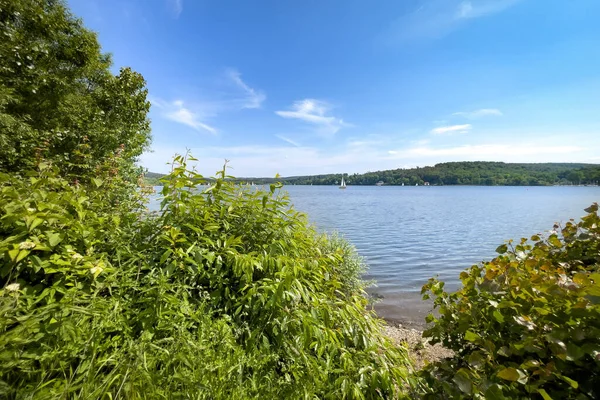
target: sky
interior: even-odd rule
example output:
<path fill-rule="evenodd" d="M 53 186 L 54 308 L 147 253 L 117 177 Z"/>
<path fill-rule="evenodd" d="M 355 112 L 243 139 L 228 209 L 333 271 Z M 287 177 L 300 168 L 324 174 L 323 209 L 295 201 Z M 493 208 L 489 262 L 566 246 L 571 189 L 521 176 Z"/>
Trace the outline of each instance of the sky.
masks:
<path fill-rule="evenodd" d="M 152 150 L 142 155 L 139 163 L 153 172 L 168 172 L 173 154 L 190 150 L 201 173 L 211 176 L 229 159 L 230 173 L 238 177 L 281 176 L 333 173 L 352 173 L 430 165 L 450 161 L 557 162 L 600 163 L 600 23 L 600 0 L 302 0 L 67 0 L 73 13 L 82 18 L 87 27 L 97 32 L 103 51 L 113 54 L 114 72 L 127 65 L 145 76 L 151 102 Z"/>

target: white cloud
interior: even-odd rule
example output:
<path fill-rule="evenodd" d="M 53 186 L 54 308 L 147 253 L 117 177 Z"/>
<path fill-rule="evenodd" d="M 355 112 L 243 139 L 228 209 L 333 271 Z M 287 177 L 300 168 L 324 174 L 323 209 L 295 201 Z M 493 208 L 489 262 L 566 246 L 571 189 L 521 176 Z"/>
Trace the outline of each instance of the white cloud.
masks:
<path fill-rule="evenodd" d="M 227 81 L 217 80 L 219 90 L 214 90 L 209 93 L 209 99 L 205 100 L 195 101 L 190 105 L 182 100 L 166 101 L 154 96 L 150 96 L 150 101 L 160 112 L 161 116 L 168 119 L 185 125 L 199 131 L 204 130 L 214 134 L 217 133 L 217 129 L 206 122 L 207 119 L 216 117 L 222 113 L 240 110 L 241 109 L 255 109 L 260 108 L 262 103 L 266 98 L 264 93 L 249 86 L 241 78 L 241 74 L 237 71 L 233 69 L 226 70 Z M 200 91 L 206 95 L 206 90 Z M 232 86 L 236 88 L 232 91 Z"/>
<path fill-rule="evenodd" d="M 452 114 L 452 115 L 465 117 L 471 119 L 475 119 L 488 116 L 501 116 L 504 114 L 498 109 L 490 109 L 484 108 L 486 109 L 481 109 L 469 112 L 457 112 Z"/>
<path fill-rule="evenodd" d="M 458 132 L 459 133 L 466 133 L 472 128 L 472 124 L 464 124 L 460 125 L 457 125 L 440 127 L 432 129 L 431 132 L 433 134 L 442 134 Z"/>
<path fill-rule="evenodd" d="M 408 149 L 398 154 L 408 157 L 452 156 L 467 159 L 475 158 L 479 160 L 488 159 L 496 157 L 504 159 L 508 157 L 523 156 L 551 155 L 558 154 L 562 155 L 582 151 L 582 147 L 565 145 L 549 146 L 539 146 L 535 143 L 517 145 L 515 144 L 496 144 L 466 145 L 443 148 L 419 147 Z"/>
<path fill-rule="evenodd" d="M 200 160 L 196 166 L 201 173 L 211 176 L 222 167 L 225 159 L 231 160 L 232 175 L 242 177 L 268 177 L 279 173 L 283 176 L 310 175 L 345 172 L 350 173 L 429 165 L 451 161 L 493 161 L 516 162 L 564 162 L 570 160 L 577 162 L 585 162 L 598 154 L 598 146 L 584 148 L 563 143 L 545 144 L 547 138 L 541 138 L 537 141 L 523 142 L 519 144 L 507 144 L 496 142 L 480 144 L 467 144 L 449 147 L 415 146 L 392 148 L 386 145 L 376 148 L 368 146 L 340 146 L 334 149 L 300 146 L 273 145 L 269 146 L 247 145 L 226 147 L 210 146 L 191 149 L 193 155 Z M 179 148 L 156 145 L 155 152 L 143 154 L 139 163 L 153 172 L 167 172 L 170 168 L 165 164 L 170 161 L 174 153 L 184 154 L 185 148 Z"/>
<path fill-rule="evenodd" d="M 322 133 L 334 134 L 339 131 L 342 127 L 352 126 L 346 123 L 341 119 L 327 115 L 331 108 L 329 104 L 323 101 L 312 99 L 305 99 L 300 101 L 296 101 L 292 106 L 290 111 L 275 111 L 276 114 L 284 118 L 299 119 L 305 122 L 318 126 Z"/>
<path fill-rule="evenodd" d="M 181 100 L 176 100 L 172 102 L 166 102 L 160 99 L 154 98 L 150 98 L 152 105 L 157 107 L 160 111 L 162 116 L 168 119 L 190 127 L 198 131 L 205 130 L 215 135 L 218 131 L 213 127 L 201 121 L 202 113 L 193 111 L 185 106 L 184 102 Z"/>
<path fill-rule="evenodd" d="M 183 0 L 167 0 L 167 3 L 169 7 L 175 18 L 179 17 L 183 10 Z"/>
<path fill-rule="evenodd" d="M 522 0 L 425 0 L 417 10 L 399 18 L 385 32 L 386 41 L 394 43 L 423 38 L 439 38 L 459 28 L 470 20 L 502 12 Z"/>
<path fill-rule="evenodd" d="M 262 104 L 266 99 L 266 95 L 262 92 L 254 89 L 247 85 L 241 78 L 241 74 L 237 71 L 233 69 L 227 70 L 227 74 L 237 87 L 243 90 L 246 96 L 242 101 L 242 108 L 246 108 L 253 109 L 260 108 Z"/>
<path fill-rule="evenodd" d="M 298 147 L 302 147 L 299 143 L 285 136 L 281 135 L 274 135 L 278 138 L 288 143 L 293 145 L 294 146 Z"/>

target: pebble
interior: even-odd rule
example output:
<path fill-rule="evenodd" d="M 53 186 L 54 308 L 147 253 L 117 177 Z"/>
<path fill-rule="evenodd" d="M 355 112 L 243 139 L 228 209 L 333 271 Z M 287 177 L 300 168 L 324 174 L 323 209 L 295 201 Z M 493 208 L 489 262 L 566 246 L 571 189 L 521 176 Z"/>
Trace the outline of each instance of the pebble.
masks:
<path fill-rule="evenodd" d="M 406 343 L 410 357 L 414 361 L 416 369 L 420 369 L 427 364 L 446 358 L 454 356 L 453 351 L 444 347 L 440 344 L 430 345 L 427 340 L 422 337 L 422 331 L 404 328 L 400 325 L 387 325 L 384 329 L 384 334 L 390 338 L 392 342 L 398 345 Z"/>

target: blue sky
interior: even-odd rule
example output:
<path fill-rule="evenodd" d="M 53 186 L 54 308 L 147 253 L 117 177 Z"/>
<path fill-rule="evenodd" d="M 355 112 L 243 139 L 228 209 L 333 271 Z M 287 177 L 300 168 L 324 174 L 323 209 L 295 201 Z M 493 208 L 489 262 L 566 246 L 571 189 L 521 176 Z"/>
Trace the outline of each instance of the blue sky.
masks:
<path fill-rule="evenodd" d="M 233 176 L 283 176 L 341 172 L 352 173 L 394 168 L 431 165 L 443 161 L 486 160 L 513 162 L 600 162 L 600 32 L 598 0 L 360 0 L 269 0 L 68 0 L 73 12 L 98 34 L 104 51 L 112 53 L 116 69 L 128 65 L 146 77 L 152 108 L 153 151 L 143 155 L 140 162 L 152 171 L 167 172 L 172 155 L 190 149 L 199 160 L 198 169 L 209 176 L 221 167 L 225 158 L 230 160 Z"/>

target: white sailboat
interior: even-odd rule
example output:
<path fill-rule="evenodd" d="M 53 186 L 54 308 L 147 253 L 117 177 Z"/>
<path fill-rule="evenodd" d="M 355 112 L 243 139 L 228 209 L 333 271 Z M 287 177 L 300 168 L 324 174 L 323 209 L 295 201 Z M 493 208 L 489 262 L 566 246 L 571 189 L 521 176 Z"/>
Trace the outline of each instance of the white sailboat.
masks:
<path fill-rule="evenodd" d="M 339 188 L 342 189 L 346 189 L 346 184 L 342 176 L 341 182 Z"/>

